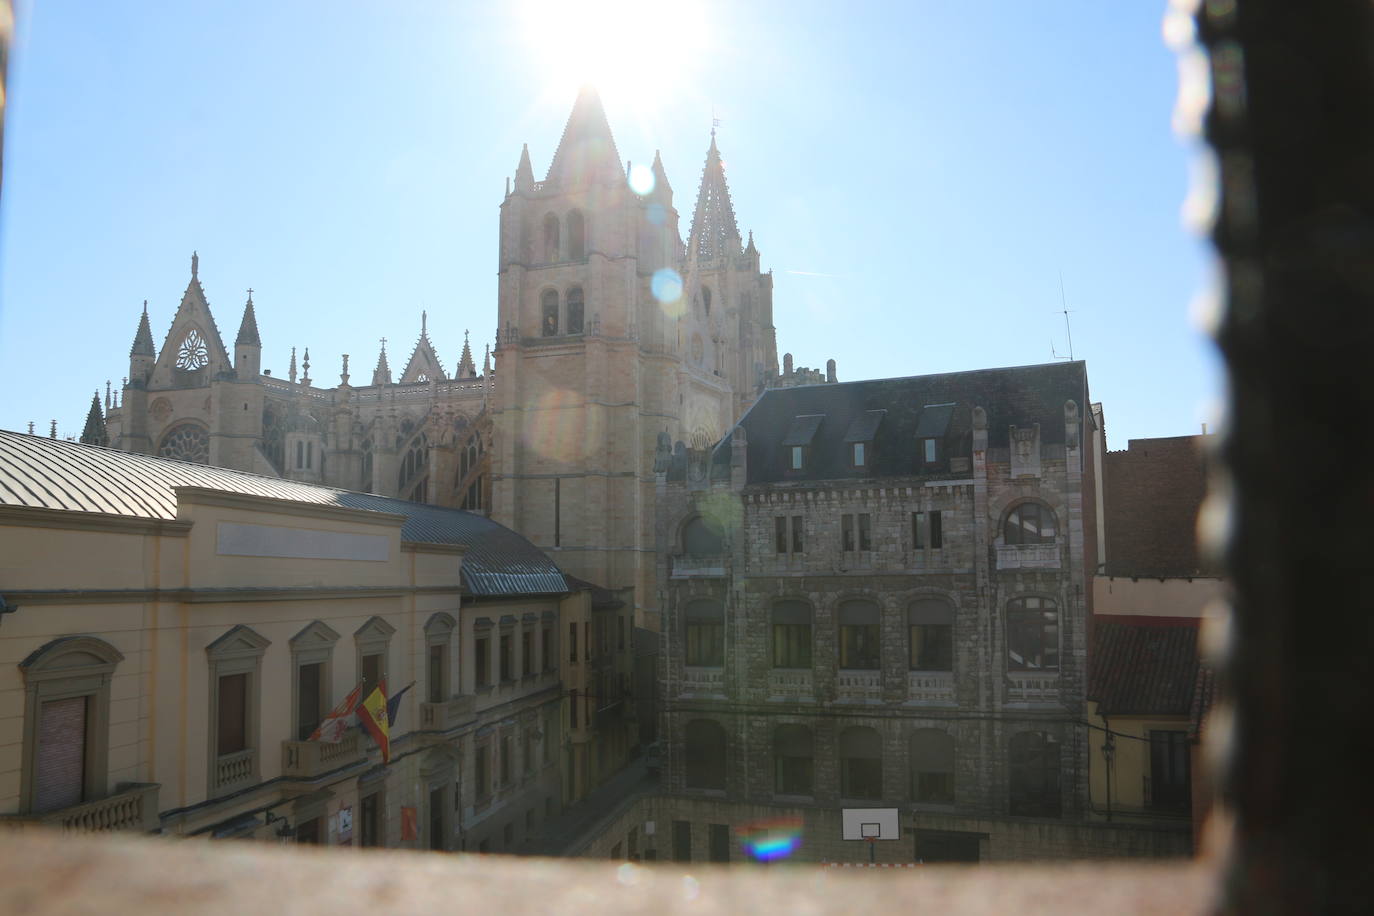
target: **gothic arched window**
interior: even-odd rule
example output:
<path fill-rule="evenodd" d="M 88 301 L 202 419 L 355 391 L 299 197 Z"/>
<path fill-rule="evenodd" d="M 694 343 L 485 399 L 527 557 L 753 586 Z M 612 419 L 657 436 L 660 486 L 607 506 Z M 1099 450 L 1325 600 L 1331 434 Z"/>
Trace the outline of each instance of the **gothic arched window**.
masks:
<path fill-rule="evenodd" d="M 584 320 L 584 302 L 583 291 L 581 287 L 574 287 L 568 291 L 566 299 L 567 311 L 567 334 L 583 334 Z"/>
<path fill-rule="evenodd" d="M 373 470 L 374 462 L 373 445 L 371 439 L 367 439 L 362 442 L 362 460 L 361 487 L 366 492 L 372 492 L 373 486 Z"/>
<path fill-rule="evenodd" d="M 544 261 L 553 262 L 559 260 L 560 230 L 558 218 L 551 213 L 546 215 L 543 226 L 543 243 Z"/>
<path fill-rule="evenodd" d="M 583 260 L 586 256 L 586 229 L 584 216 L 578 211 L 572 211 L 567 218 L 568 227 L 567 238 L 568 260 Z"/>
<path fill-rule="evenodd" d="M 158 456 L 202 464 L 209 464 L 209 448 L 208 433 L 205 427 L 193 422 L 185 422 L 172 427 L 163 437 L 158 450 Z"/>
<path fill-rule="evenodd" d="M 709 287 L 703 286 L 701 289 L 701 302 L 704 313 L 709 316 L 712 302 L 712 293 Z"/>
<path fill-rule="evenodd" d="M 553 290 L 546 290 L 541 296 L 541 334 L 546 337 L 559 335 L 558 297 L 557 292 Z"/>

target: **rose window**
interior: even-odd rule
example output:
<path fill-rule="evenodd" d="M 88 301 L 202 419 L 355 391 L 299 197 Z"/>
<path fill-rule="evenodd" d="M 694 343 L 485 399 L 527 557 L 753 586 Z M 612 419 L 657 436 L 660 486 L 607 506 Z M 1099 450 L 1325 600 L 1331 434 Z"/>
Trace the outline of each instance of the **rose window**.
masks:
<path fill-rule="evenodd" d="M 193 328 L 188 333 L 178 349 L 176 365 L 178 369 L 191 371 L 200 369 L 208 364 L 208 349 L 202 334 L 199 330 Z"/>
<path fill-rule="evenodd" d="M 208 431 L 197 423 L 182 423 L 169 430 L 163 438 L 158 451 L 158 456 L 202 464 L 208 464 L 209 452 Z"/>

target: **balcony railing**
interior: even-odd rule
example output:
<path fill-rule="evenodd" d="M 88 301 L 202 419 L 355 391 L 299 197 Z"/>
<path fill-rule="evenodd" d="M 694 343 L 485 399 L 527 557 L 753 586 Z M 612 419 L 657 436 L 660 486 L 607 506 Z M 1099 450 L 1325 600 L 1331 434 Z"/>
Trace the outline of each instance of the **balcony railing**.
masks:
<path fill-rule="evenodd" d="M 350 730 L 339 743 L 334 744 L 321 741 L 283 741 L 283 777 L 299 779 L 312 779 L 329 772 L 363 760 L 365 755 L 358 732 Z"/>
<path fill-rule="evenodd" d="M 121 831 L 151 832 L 159 827 L 158 804 L 159 784 L 135 783 L 122 785 L 114 794 L 102 799 L 84 803 L 37 815 L 4 818 L 9 826 L 25 826 L 30 825 L 56 828 L 68 833 L 91 833 Z"/>
<path fill-rule="evenodd" d="M 1018 671 L 1008 673 L 1007 702 L 1050 705 L 1058 705 L 1060 701 L 1058 672 L 1038 672 Z"/>
<path fill-rule="evenodd" d="M 420 703 L 420 719 L 421 729 L 427 731 L 445 731 L 472 720 L 475 716 L 474 696 L 470 695 L 450 697 L 448 700 L 436 703 Z"/>
<path fill-rule="evenodd" d="M 809 670 L 772 669 L 768 675 L 768 689 L 770 699 L 800 700 L 814 698 L 813 673 Z"/>
<path fill-rule="evenodd" d="M 682 693 L 697 695 L 724 695 L 724 676 L 722 668 L 690 667 L 683 668 Z"/>
<path fill-rule="evenodd" d="M 255 778 L 257 748 L 250 748 L 240 751 L 219 756 L 215 762 L 215 791 L 226 791 L 251 783 Z"/>
<path fill-rule="evenodd" d="M 1047 543 L 1045 544 L 1013 545 L 997 545 L 996 550 L 997 570 L 1024 569 L 1060 569 L 1060 552 L 1057 544 Z"/>
<path fill-rule="evenodd" d="M 935 671 L 909 671 L 908 676 L 908 702 L 920 704 L 941 705 L 951 705 L 955 703 L 953 672 Z"/>
<path fill-rule="evenodd" d="M 836 680 L 837 686 L 837 699 L 843 702 L 882 703 L 882 679 L 880 670 L 840 669 Z"/>
<path fill-rule="evenodd" d="M 705 577 L 725 577 L 726 557 L 722 556 L 684 556 L 671 558 L 672 578 Z"/>

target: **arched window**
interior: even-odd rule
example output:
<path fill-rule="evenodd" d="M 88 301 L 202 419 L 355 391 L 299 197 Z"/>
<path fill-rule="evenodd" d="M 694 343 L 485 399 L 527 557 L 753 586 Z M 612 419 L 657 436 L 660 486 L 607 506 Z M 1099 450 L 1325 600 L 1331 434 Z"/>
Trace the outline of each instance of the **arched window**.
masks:
<path fill-rule="evenodd" d="M 196 422 L 183 422 L 171 428 L 163 437 L 158 450 L 158 456 L 202 464 L 209 464 L 209 438 L 207 429 Z"/>
<path fill-rule="evenodd" d="M 953 608 L 947 600 L 935 598 L 918 600 L 909 608 L 910 666 L 911 670 L 938 671 L 952 671 L 953 653 Z"/>
<path fill-rule="evenodd" d="M 772 608 L 773 646 L 773 666 L 779 668 L 791 668 L 810 669 L 812 665 L 812 609 L 806 602 L 795 600 L 783 600 L 775 603 Z"/>
<path fill-rule="evenodd" d="M 858 599 L 842 602 L 839 607 L 840 653 L 840 667 L 847 669 L 880 669 L 880 610 L 877 604 L 869 600 Z"/>
<path fill-rule="evenodd" d="M 718 527 L 699 517 L 691 520 L 683 529 L 683 545 L 686 555 L 694 557 L 718 557 L 725 553 L 723 538 Z"/>
<path fill-rule="evenodd" d="M 1059 666 L 1059 638 L 1057 605 L 1052 599 L 1037 597 L 1025 597 L 1009 600 L 1007 608 L 1008 667 L 1014 669 L 1039 670 L 1057 670 Z"/>
<path fill-rule="evenodd" d="M 373 469 L 374 463 L 373 444 L 370 439 L 365 439 L 361 445 L 362 456 L 361 465 L 361 489 L 365 492 L 373 492 Z"/>
<path fill-rule="evenodd" d="M 1054 543 L 1057 530 L 1055 515 L 1049 507 L 1039 503 L 1027 502 L 1016 506 L 1007 516 L 1003 527 L 1004 543 L 1010 545 Z"/>
<path fill-rule="evenodd" d="M 568 291 L 566 299 L 567 309 L 567 334 L 583 334 L 584 322 L 584 302 L 583 291 L 581 287 L 573 287 Z"/>
<path fill-rule="evenodd" d="M 703 286 L 701 290 L 701 301 L 704 313 L 709 316 L 711 310 L 712 300 L 712 293 L 709 287 Z"/>
<path fill-rule="evenodd" d="M 125 657 L 110 644 L 90 636 L 69 636 L 52 640 L 19 663 L 25 686 L 22 772 L 20 811 L 26 813 L 40 813 L 62 809 L 103 797 L 107 789 L 111 682 L 115 668 Z"/>
<path fill-rule="evenodd" d="M 688 788 L 709 789 L 725 789 L 727 742 L 724 728 L 717 721 L 700 719 L 688 722 L 685 729 L 685 783 Z"/>
<path fill-rule="evenodd" d="M 560 230 L 558 217 L 551 213 L 544 218 L 543 229 L 543 245 L 544 261 L 553 262 L 559 260 Z"/>
<path fill-rule="evenodd" d="M 779 725 L 774 734 L 774 755 L 775 793 L 788 795 L 812 795 L 813 790 L 814 744 L 812 730 L 804 725 Z"/>
<path fill-rule="evenodd" d="M 572 211 L 567 218 L 567 237 L 568 259 L 576 261 L 586 258 L 586 234 L 585 219 L 579 211 Z"/>
<path fill-rule="evenodd" d="M 546 337 L 559 335 L 558 296 L 557 291 L 547 290 L 541 295 L 541 313 L 542 317 L 541 334 Z"/>
<path fill-rule="evenodd" d="M 405 499 L 420 502 L 425 501 L 427 490 L 425 476 L 427 470 L 428 450 L 427 437 L 422 433 L 413 439 L 404 452 L 398 477 L 398 495 Z M 405 489 L 418 480 L 420 484 L 408 495 Z"/>
<path fill-rule="evenodd" d="M 955 741 L 952 735 L 940 729 L 917 729 L 911 736 L 909 757 L 911 766 L 911 793 L 913 801 L 940 804 L 954 804 Z"/>
<path fill-rule="evenodd" d="M 1009 765 L 1009 813 L 1013 815 L 1043 817 L 1059 817 L 1061 813 L 1061 800 L 1059 780 L 1059 747 L 1056 741 L 1043 732 L 1020 732 L 1011 738 L 1008 757 Z"/>
<path fill-rule="evenodd" d="M 841 796 L 850 799 L 879 799 L 883 798 L 882 773 L 882 744 L 880 735 L 874 728 L 856 726 L 845 729 L 840 735 L 839 747 L 841 782 Z"/>
<path fill-rule="evenodd" d="M 724 607 L 721 601 L 710 599 L 700 599 L 688 603 L 684 610 L 686 647 L 685 664 L 692 666 L 704 666 L 717 667 L 723 665 L 724 651 Z"/>

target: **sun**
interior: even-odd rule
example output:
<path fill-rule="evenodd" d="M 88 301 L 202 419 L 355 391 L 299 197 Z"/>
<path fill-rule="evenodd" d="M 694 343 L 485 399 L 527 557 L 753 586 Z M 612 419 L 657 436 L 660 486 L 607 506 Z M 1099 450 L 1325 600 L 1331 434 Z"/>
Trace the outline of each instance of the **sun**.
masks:
<path fill-rule="evenodd" d="M 541 83 L 550 92 L 569 97 L 585 84 L 595 85 L 605 100 L 641 113 L 659 111 L 692 92 L 712 45 L 707 9 L 701 3 L 652 0 L 525 0 L 519 7 L 518 27 Z"/>

